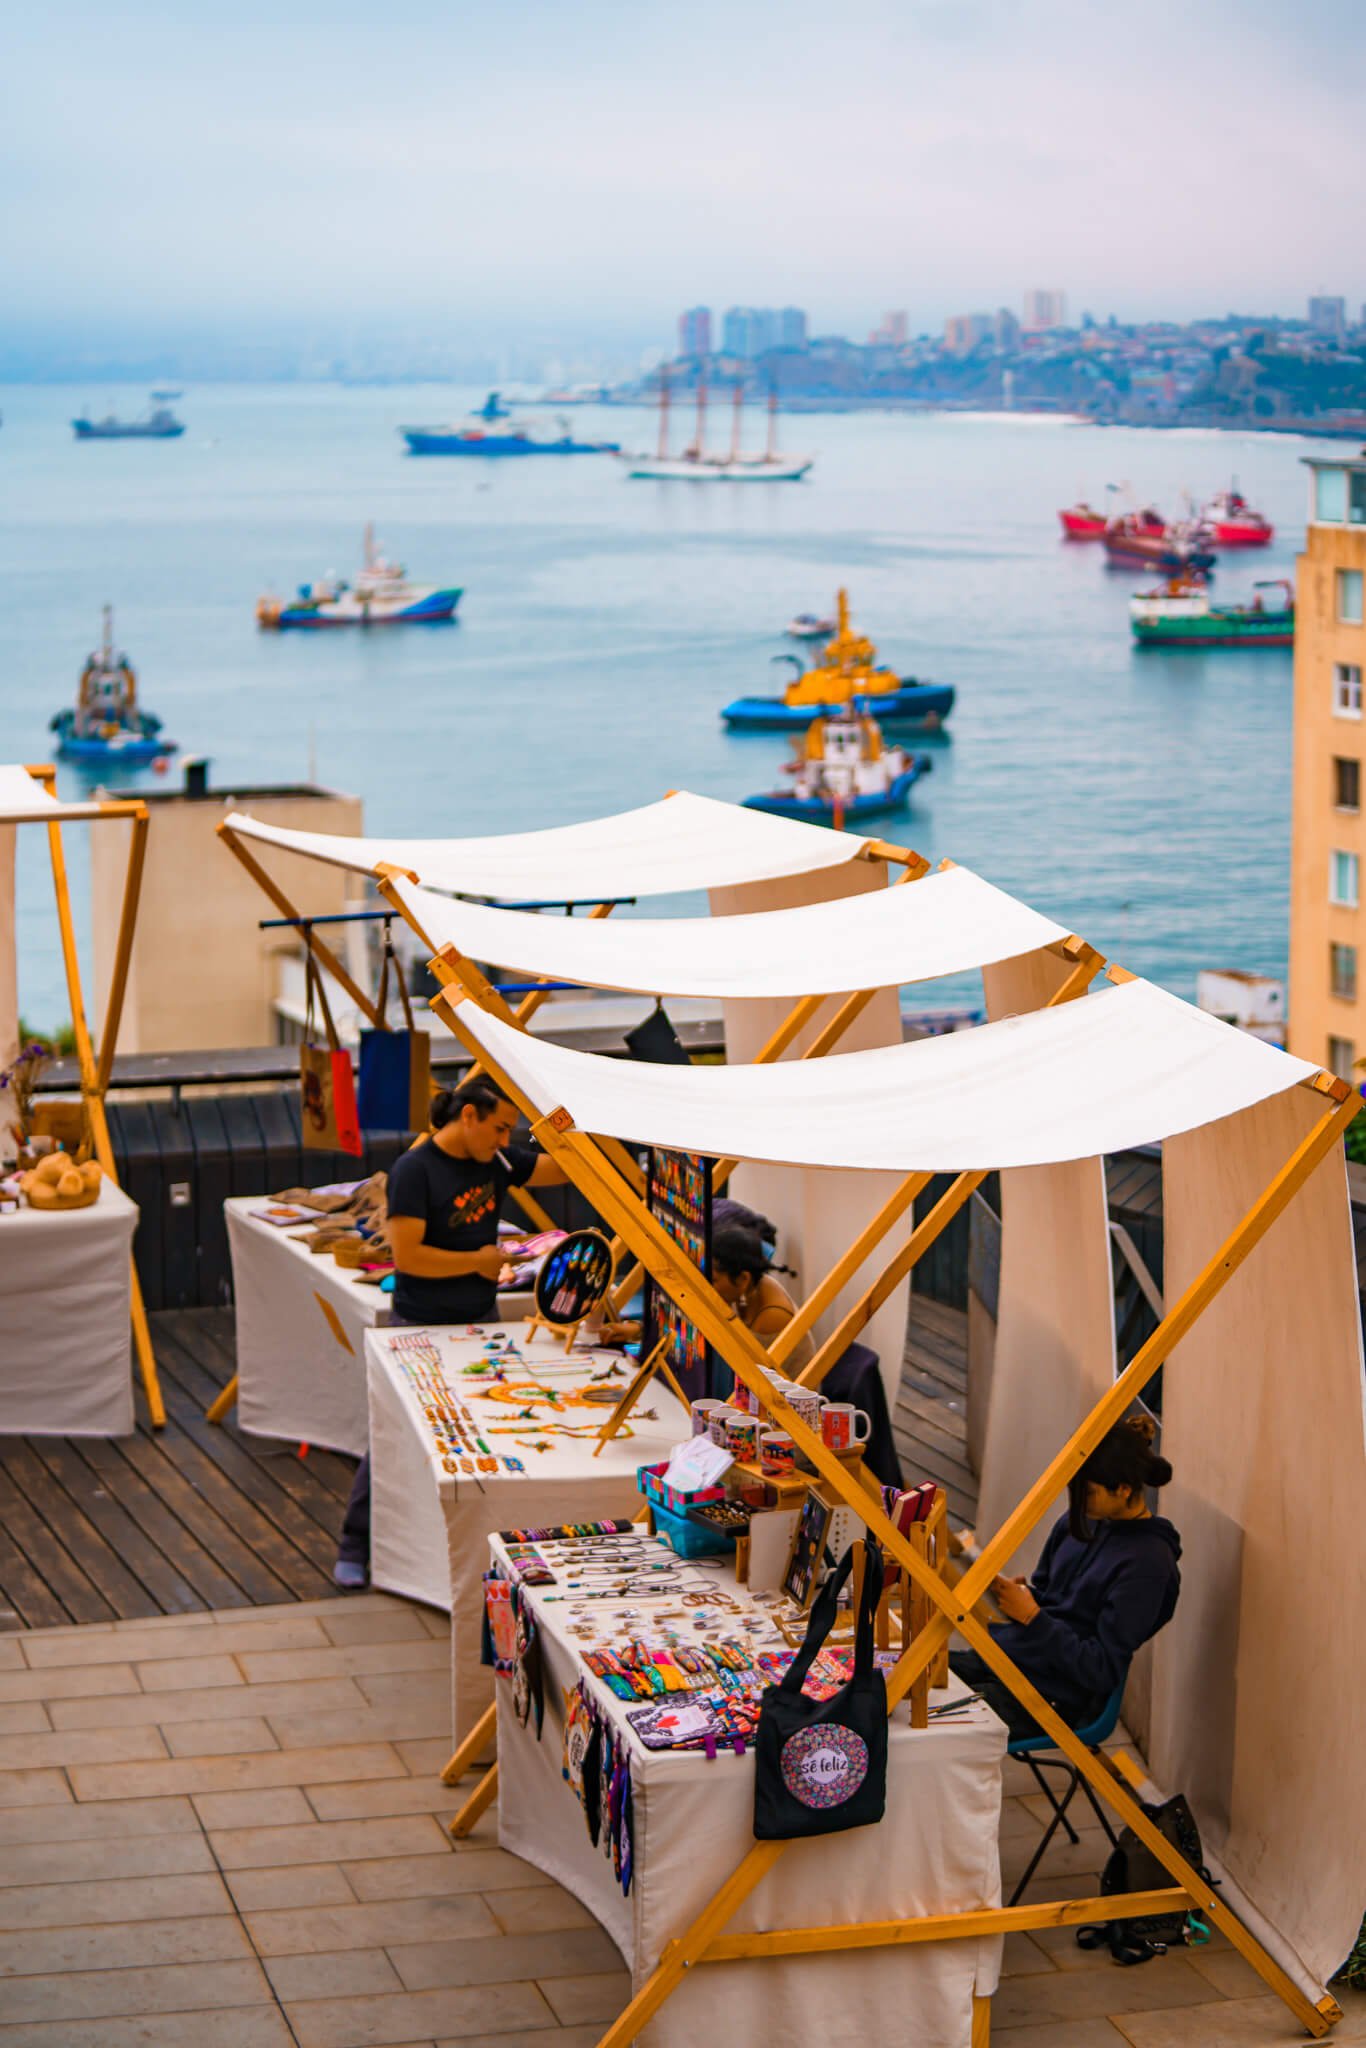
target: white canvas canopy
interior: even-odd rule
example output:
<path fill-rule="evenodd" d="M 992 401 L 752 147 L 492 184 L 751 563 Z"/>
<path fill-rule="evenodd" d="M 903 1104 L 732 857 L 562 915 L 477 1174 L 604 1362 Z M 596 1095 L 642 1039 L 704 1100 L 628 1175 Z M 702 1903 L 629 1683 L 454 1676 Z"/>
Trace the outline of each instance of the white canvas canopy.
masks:
<path fill-rule="evenodd" d="M 1117 1152 L 1213 1122 L 1310 1080 L 1319 1070 L 1239 1032 L 1146 982 L 1136 979 L 1051 1009 L 916 1043 L 765 1066 L 657 1066 L 613 1061 L 544 1042 L 498 1020 L 470 1000 L 459 1007 L 461 1027 L 544 1113 L 563 1105 L 583 1130 L 691 1152 L 792 1165 L 936 1172 L 1032 1166 Z"/>
<path fill-rule="evenodd" d="M 107 815 L 110 808 L 107 802 L 96 800 L 69 802 L 58 799 L 22 765 L 0 763 L 0 826 L 26 823 L 76 823 Z M 119 806 L 119 815 L 126 811 L 126 806 Z"/>
<path fill-rule="evenodd" d="M 535 831 L 479 838 L 356 838 L 269 827 L 238 811 L 229 815 L 224 826 L 239 836 L 370 876 L 381 863 L 411 871 L 427 887 L 498 899 L 543 898 L 586 900 L 675 893 L 838 868 L 858 858 L 865 840 L 681 791 L 655 803 L 609 817 Z"/>
<path fill-rule="evenodd" d="M 1065 930 L 963 867 L 951 867 L 903 887 L 794 908 L 719 917 L 606 921 L 538 915 L 459 902 L 397 879 L 392 894 L 436 950 L 449 944 L 474 961 L 605 989 L 712 998 L 792 997 L 849 992 L 944 976 L 1044 948 L 1069 936 Z"/>

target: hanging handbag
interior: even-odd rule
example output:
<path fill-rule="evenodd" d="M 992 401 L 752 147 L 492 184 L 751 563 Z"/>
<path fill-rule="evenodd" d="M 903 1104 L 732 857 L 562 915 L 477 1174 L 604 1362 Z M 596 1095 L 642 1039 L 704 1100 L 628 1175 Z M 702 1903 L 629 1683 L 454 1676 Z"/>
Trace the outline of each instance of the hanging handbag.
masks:
<path fill-rule="evenodd" d="M 350 1055 L 340 1047 L 323 983 L 306 936 L 306 1009 L 304 1035 L 300 1056 L 302 1145 L 307 1149 L 339 1151 L 359 1157 L 364 1152 L 356 1106 L 354 1079 Z M 325 1027 L 326 1045 L 317 1043 L 314 1017 L 315 994 Z"/>
<path fill-rule="evenodd" d="M 382 964 L 377 1004 L 379 1027 L 360 1032 L 358 1095 L 359 1122 L 363 1129 L 421 1133 L 428 1128 L 430 1097 L 430 1037 L 415 1028 L 409 995 L 401 963 L 393 948 L 390 926 L 387 918 L 384 926 Z M 390 1030 L 385 1023 L 391 962 L 405 1020 L 404 1029 Z"/>
<path fill-rule="evenodd" d="M 879 1821 L 886 1809 L 887 1709 L 885 1678 L 874 1662 L 874 1622 L 882 1586 L 883 1568 L 880 1547 L 870 1538 L 865 1541 L 865 1565 L 859 1601 L 852 1677 L 826 1701 L 813 1701 L 802 1692 L 803 1681 L 834 1624 L 839 1593 L 852 1571 L 855 1547 L 851 1545 L 813 1603 L 804 1643 L 781 1681 L 763 1691 L 756 1737 L 754 1835 L 761 1840 L 823 1835 Z"/>

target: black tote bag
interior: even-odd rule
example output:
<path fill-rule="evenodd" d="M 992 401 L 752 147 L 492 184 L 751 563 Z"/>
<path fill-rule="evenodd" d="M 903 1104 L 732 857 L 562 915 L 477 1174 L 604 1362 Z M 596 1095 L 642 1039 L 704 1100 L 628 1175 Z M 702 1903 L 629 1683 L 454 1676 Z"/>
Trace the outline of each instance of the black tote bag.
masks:
<path fill-rule="evenodd" d="M 851 1573 L 854 1554 L 852 1545 L 813 1603 L 805 1641 L 781 1682 L 764 1690 L 755 1742 L 756 1760 L 754 1830 L 756 1839 L 787 1839 L 832 1833 L 880 1821 L 886 1808 L 887 1712 L 885 1678 L 874 1666 L 874 1622 L 883 1579 L 881 1552 L 874 1540 L 868 1538 L 852 1678 L 837 1694 L 822 1703 L 808 1698 L 800 1690 L 810 1666 L 836 1620 L 837 1595 Z"/>

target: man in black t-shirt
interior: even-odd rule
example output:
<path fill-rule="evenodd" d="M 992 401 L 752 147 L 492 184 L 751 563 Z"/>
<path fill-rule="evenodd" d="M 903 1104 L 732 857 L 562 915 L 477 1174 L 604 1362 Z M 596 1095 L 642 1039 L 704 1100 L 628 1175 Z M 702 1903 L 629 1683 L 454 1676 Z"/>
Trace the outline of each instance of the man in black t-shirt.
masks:
<path fill-rule="evenodd" d="M 476 1079 L 432 1099 L 432 1135 L 403 1154 L 390 1171 L 387 1184 L 388 1238 L 395 1264 L 394 1311 L 401 1320 L 421 1324 L 468 1323 L 491 1319 L 496 1311 L 498 1277 L 503 1266 L 518 1259 L 499 1250 L 497 1238 L 501 1206 L 511 1186 L 553 1186 L 566 1178 L 558 1164 L 535 1149 L 511 1142 L 518 1111 L 485 1079 Z M 365 1584 L 369 1552 L 369 1457 L 359 1467 L 348 1503 L 334 1576 L 339 1584 L 353 1588 Z"/>

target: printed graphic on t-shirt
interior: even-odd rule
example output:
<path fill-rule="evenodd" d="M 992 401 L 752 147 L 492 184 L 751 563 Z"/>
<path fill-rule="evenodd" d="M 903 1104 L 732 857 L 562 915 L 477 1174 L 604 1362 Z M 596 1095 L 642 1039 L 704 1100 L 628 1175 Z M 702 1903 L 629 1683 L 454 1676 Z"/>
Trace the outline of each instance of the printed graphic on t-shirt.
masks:
<path fill-rule="evenodd" d="M 492 1182 L 482 1182 L 456 1194 L 452 1203 L 448 1227 L 453 1229 L 469 1227 L 477 1224 L 491 1213 L 496 1213 L 498 1206 L 497 1192 Z"/>

